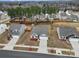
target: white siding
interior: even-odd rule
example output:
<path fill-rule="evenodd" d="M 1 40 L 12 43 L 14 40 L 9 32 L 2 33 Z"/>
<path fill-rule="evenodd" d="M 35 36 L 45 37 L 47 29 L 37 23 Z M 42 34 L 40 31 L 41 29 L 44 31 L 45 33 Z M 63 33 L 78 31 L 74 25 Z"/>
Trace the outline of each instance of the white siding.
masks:
<path fill-rule="evenodd" d="M 5 33 L 6 28 L 7 30 L 7 25 L 5 24 L 0 24 L 0 33 L 1 35 L 4 31 Z"/>

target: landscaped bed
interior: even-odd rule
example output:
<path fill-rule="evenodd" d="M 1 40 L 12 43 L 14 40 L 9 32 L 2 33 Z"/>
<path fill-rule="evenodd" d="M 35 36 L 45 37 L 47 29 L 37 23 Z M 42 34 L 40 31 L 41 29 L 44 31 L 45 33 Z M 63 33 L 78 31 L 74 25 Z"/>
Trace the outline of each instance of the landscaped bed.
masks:
<path fill-rule="evenodd" d="M 75 55 L 75 53 L 70 51 L 62 51 L 62 54 L 71 55 Z"/>
<path fill-rule="evenodd" d="M 56 50 L 50 49 L 48 49 L 48 53 L 56 53 Z"/>
<path fill-rule="evenodd" d="M 27 47 L 14 47 L 14 50 L 18 50 L 29 51 L 37 51 L 38 49 L 39 48 L 35 48 Z"/>

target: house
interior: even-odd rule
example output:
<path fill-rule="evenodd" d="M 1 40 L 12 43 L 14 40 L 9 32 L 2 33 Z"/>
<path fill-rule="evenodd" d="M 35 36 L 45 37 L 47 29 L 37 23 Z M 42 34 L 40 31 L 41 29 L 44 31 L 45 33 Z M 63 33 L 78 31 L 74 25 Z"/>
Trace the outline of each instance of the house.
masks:
<path fill-rule="evenodd" d="M 73 15 L 73 14 L 69 16 L 69 19 L 73 21 L 78 21 L 79 19 L 77 16 L 78 15 Z"/>
<path fill-rule="evenodd" d="M 73 11 L 72 10 L 68 10 L 67 9 L 66 14 L 69 15 L 73 14 Z"/>
<path fill-rule="evenodd" d="M 32 16 L 32 21 L 38 21 L 40 19 L 40 15 L 34 15 L 36 16 Z"/>
<path fill-rule="evenodd" d="M 33 19 L 32 21 L 43 21 L 53 20 L 54 19 L 54 15 L 52 15 L 45 13 L 47 14 L 43 14 L 32 16 L 32 20 Z"/>
<path fill-rule="evenodd" d="M 59 39 L 64 40 L 66 40 L 70 38 L 71 37 L 78 37 L 78 34 L 76 28 L 68 27 L 58 27 L 57 30 L 58 35 Z"/>
<path fill-rule="evenodd" d="M 10 16 L 8 16 L 8 13 L 6 11 L 2 12 L 4 11 L 0 11 L 0 23 L 10 20 Z"/>
<path fill-rule="evenodd" d="M 39 37 L 43 34 L 48 35 L 48 25 L 37 25 L 33 27 L 32 32 L 31 39 L 36 38 L 34 39 L 39 39 Z"/>
<path fill-rule="evenodd" d="M 53 13 L 49 16 L 49 20 L 52 21 L 56 18 L 56 14 L 53 14 Z"/>
<path fill-rule="evenodd" d="M 65 20 L 69 17 L 68 16 L 64 11 L 59 11 L 58 15 L 57 13 L 57 19 L 58 17 L 61 21 L 62 19 Z"/>
<path fill-rule="evenodd" d="M 0 34 L 1 34 L 6 31 L 7 27 L 8 28 L 6 24 L 0 24 Z"/>
<path fill-rule="evenodd" d="M 5 10 L 4 12 L 0 11 L 0 20 L 7 19 L 9 17 L 7 12 Z"/>
<path fill-rule="evenodd" d="M 48 20 L 49 20 L 50 16 L 50 14 L 46 13 L 45 15 L 45 19 Z"/>
<path fill-rule="evenodd" d="M 44 13 L 43 15 L 42 13 L 39 17 L 40 20 L 42 21 L 46 21 Z"/>
<path fill-rule="evenodd" d="M 79 17 L 78 19 L 78 15 L 75 14 L 75 12 L 67 10 L 65 13 L 65 11 L 61 11 L 61 9 L 58 14 L 57 13 L 56 18 L 59 18 L 60 20 L 69 21 L 78 21 Z"/>
<path fill-rule="evenodd" d="M 20 37 L 24 32 L 26 28 L 27 27 L 23 24 L 12 24 L 9 29 L 11 33 L 12 37 L 15 36 Z"/>

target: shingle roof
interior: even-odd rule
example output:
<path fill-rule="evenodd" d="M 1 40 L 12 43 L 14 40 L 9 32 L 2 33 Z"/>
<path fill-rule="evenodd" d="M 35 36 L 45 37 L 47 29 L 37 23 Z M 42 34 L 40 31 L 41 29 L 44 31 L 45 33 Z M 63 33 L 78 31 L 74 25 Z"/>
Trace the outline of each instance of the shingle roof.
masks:
<path fill-rule="evenodd" d="M 44 34 L 48 35 L 48 25 L 38 25 L 34 27 L 33 26 L 32 34 L 35 33 L 38 35 Z"/>
<path fill-rule="evenodd" d="M 66 36 L 71 34 L 75 34 L 76 30 L 75 28 L 65 27 L 60 27 L 60 35 L 62 36 Z"/>
<path fill-rule="evenodd" d="M 20 32 L 21 28 L 24 28 L 22 26 L 24 25 L 22 24 L 12 24 L 10 27 L 10 29 L 12 33 L 12 35 L 20 35 L 21 34 L 21 30 Z"/>
<path fill-rule="evenodd" d="M 68 27 L 59 27 L 59 33 L 60 37 L 63 37 L 61 36 L 66 37 L 71 35 L 72 36 L 78 36 L 78 34 L 76 30 L 76 28 Z"/>

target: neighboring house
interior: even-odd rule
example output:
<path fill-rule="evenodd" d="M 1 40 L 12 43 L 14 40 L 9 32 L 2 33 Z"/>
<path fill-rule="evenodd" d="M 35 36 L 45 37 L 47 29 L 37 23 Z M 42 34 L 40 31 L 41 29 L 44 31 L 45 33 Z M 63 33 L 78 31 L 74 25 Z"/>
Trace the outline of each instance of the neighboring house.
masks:
<path fill-rule="evenodd" d="M 69 19 L 73 21 L 78 21 L 79 19 L 77 16 L 72 14 L 72 15 L 69 16 Z"/>
<path fill-rule="evenodd" d="M 57 18 L 59 18 L 61 20 L 65 20 L 69 17 L 68 16 L 64 11 L 59 11 L 58 15 L 57 13 Z"/>
<path fill-rule="evenodd" d="M 36 16 L 32 16 L 32 21 L 38 21 L 40 17 L 40 15 L 34 15 Z"/>
<path fill-rule="evenodd" d="M 45 19 L 45 15 L 43 14 L 42 13 L 39 17 L 40 21 L 47 21 Z"/>
<path fill-rule="evenodd" d="M 50 14 L 45 13 L 47 14 L 45 14 L 45 19 L 49 19 L 50 18 Z"/>
<path fill-rule="evenodd" d="M 7 25 L 5 24 L 0 24 L 0 34 L 1 34 L 6 31 L 7 27 Z"/>
<path fill-rule="evenodd" d="M 66 14 L 69 15 L 73 14 L 73 11 L 72 10 L 68 10 L 67 9 Z"/>
<path fill-rule="evenodd" d="M 4 12 L 0 11 L 0 20 L 7 19 L 9 17 L 7 12 L 5 10 Z"/>
<path fill-rule="evenodd" d="M 33 27 L 32 32 L 31 39 L 35 37 L 35 39 L 39 39 L 39 37 L 43 34 L 48 35 L 48 25 L 37 25 Z"/>
<path fill-rule="evenodd" d="M 8 13 L 6 11 L 2 12 L 4 11 L 0 11 L 0 23 L 10 20 L 10 16 L 8 16 Z"/>
<path fill-rule="evenodd" d="M 11 32 L 12 37 L 15 36 L 20 37 L 24 32 L 26 28 L 26 25 L 22 24 L 13 24 L 9 27 L 11 28 L 9 29 Z"/>
<path fill-rule="evenodd" d="M 78 37 L 78 33 L 76 29 L 77 28 L 67 27 L 58 27 L 57 30 L 58 35 L 59 39 L 64 40 L 66 40 L 70 38 L 71 37 Z"/>
<path fill-rule="evenodd" d="M 54 19 L 54 15 L 51 15 L 46 13 L 46 14 L 37 15 L 33 16 L 32 17 L 33 20 L 31 21 L 44 21 L 53 20 Z"/>
<path fill-rule="evenodd" d="M 50 21 L 52 21 L 56 18 L 56 14 L 51 14 L 49 18 Z"/>
<path fill-rule="evenodd" d="M 73 21 L 78 21 L 79 19 L 79 12 L 77 11 L 67 10 L 66 13 L 67 14 L 69 15 L 69 19 L 71 19 Z"/>
<path fill-rule="evenodd" d="M 78 21 L 79 17 L 78 19 L 78 15 L 72 14 L 75 12 L 71 11 L 67 11 L 65 12 L 63 11 L 59 11 L 59 12 L 56 16 L 56 18 L 59 18 L 60 20 L 69 21 Z"/>
<path fill-rule="evenodd" d="M 55 14 L 45 14 L 45 20 L 46 18 L 49 22 L 50 21 L 54 20 L 55 16 Z"/>

